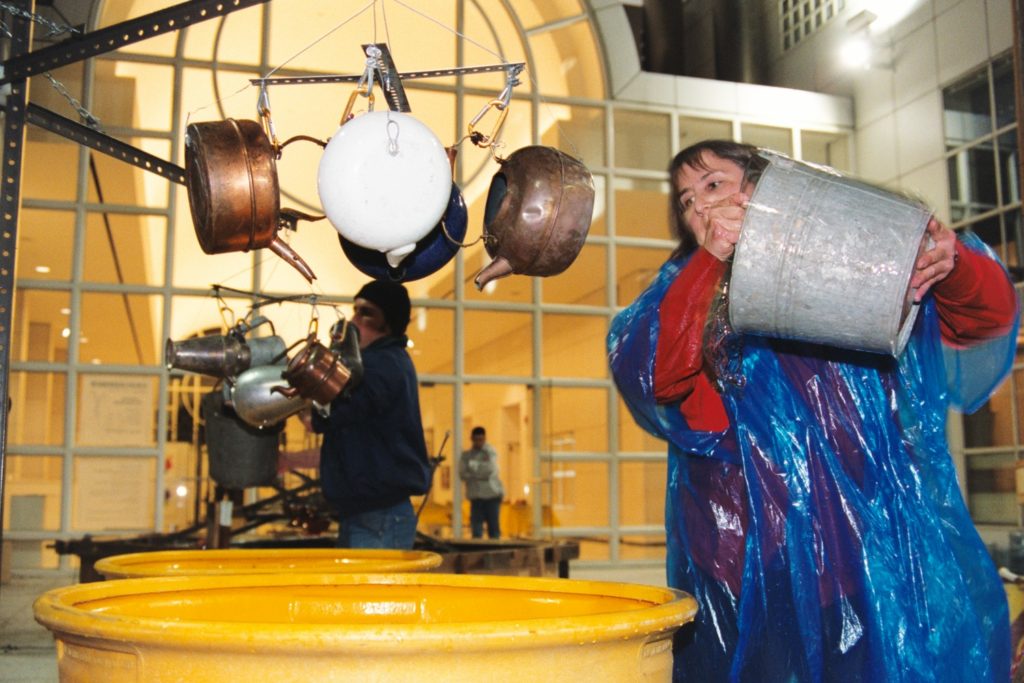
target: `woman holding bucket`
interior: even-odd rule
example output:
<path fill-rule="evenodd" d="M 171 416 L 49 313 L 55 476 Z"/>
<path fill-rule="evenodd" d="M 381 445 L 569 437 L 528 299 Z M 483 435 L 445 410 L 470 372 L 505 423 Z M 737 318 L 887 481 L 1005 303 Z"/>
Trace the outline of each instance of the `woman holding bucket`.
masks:
<path fill-rule="evenodd" d="M 671 163 L 672 222 L 681 244 L 643 295 L 616 317 L 609 334 L 609 359 L 616 383 L 639 425 L 670 443 L 666 516 L 669 585 L 695 594 L 700 606 L 694 628 L 680 634 L 676 645 L 675 680 L 752 681 L 1006 681 L 1009 675 L 1010 645 L 1007 607 L 1001 583 L 967 512 L 945 440 L 946 406 L 974 410 L 1009 370 L 1015 351 L 1018 300 L 1007 274 L 975 237 L 961 239 L 933 218 L 928 224 L 929 247 L 917 259 L 910 284 L 920 309 L 909 340 L 898 357 L 733 332 L 724 312 L 722 291 L 750 197 L 743 175 L 757 148 L 726 141 L 707 141 L 681 151 Z"/>

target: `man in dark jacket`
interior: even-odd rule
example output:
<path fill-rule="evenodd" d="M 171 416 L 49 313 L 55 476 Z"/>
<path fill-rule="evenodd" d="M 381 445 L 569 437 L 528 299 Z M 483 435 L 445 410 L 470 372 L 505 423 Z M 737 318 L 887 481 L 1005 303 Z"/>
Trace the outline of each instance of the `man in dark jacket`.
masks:
<path fill-rule="evenodd" d="M 372 281 L 364 286 L 355 296 L 352 323 L 358 328 L 363 369 L 362 381 L 350 392 L 344 392 L 331 403 L 329 416 L 323 417 L 313 411 L 313 428 L 324 435 L 320 456 L 321 487 L 325 496 L 341 517 L 337 547 L 410 549 L 415 541 L 416 516 L 409 498 L 427 492 L 431 473 L 422 427 L 415 368 L 406 350 L 408 339 L 404 334 L 410 318 L 410 301 L 404 285 L 388 281 Z"/>

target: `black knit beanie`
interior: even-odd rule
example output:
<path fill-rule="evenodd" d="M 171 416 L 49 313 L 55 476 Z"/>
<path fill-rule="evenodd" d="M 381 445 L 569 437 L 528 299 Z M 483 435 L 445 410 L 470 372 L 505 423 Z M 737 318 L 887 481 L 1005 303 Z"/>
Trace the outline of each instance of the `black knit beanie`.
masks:
<path fill-rule="evenodd" d="M 362 298 L 375 304 L 381 309 L 393 336 L 403 336 L 410 320 L 411 307 L 408 293 L 405 287 L 397 282 L 386 280 L 373 280 L 362 287 L 356 295 L 356 298 Z"/>

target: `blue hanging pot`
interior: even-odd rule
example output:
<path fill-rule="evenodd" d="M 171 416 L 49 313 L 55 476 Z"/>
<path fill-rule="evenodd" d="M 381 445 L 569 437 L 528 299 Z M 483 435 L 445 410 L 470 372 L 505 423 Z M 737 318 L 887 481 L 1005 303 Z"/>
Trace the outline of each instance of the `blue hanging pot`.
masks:
<path fill-rule="evenodd" d="M 383 252 L 358 245 L 339 234 L 339 240 L 346 257 L 359 271 L 376 279 L 387 279 L 400 282 L 413 281 L 427 276 L 437 271 L 455 256 L 466 234 L 468 221 L 467 209 L 461 192 L 456 184 L 452 183 L 449 202 L 440 222 L 425 236 L 418 241 L 413 251 L 395 267 L 390 266 Z"/>

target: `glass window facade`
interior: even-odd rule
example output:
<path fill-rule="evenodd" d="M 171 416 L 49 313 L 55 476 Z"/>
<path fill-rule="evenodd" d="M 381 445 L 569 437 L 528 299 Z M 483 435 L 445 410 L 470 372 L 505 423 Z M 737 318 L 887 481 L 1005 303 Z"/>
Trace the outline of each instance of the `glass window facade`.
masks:
<path fill-rule="evenodd" d="M 675 245 L 668 231 L 668 162 L 680 146 L 711 137 L 748 138 L 791 152 L 795 139 L 814 160 L 845 164 L 848 131 L 791 129 L 738 117 L 709 118 L 680 108 L 616 102 L 607 94 L 606 71 L 589 8 L 575 0 L 445 0 L 431 4 L 433 23 L 389 5 L 388 40 L 400 71 L 523 60 L 527 65 L 510 105 L 495 154 L 465 142 L 467 125 L 505 86 L 501 73 L 409 81 L 404 85 L 414 114 L 457 151 L 453 176 L 467 204 L 467 236 L 452 262 L 423 279 L 407 283 L 413 302 L 409 350 L 419 374 L 424 431 L 431 454 L 443 456 L 421 519 L 422 530 L 441 535 L 468 535 L 468 506 L 455 467 L 473 426 L 484 425 L 498 454 L 506 495 L 503 527 L 512 535 L 578 538 L 584 561 L 662 563 L 665 444 L 638 429 L 614 390 L 605 362 L 605 337 L 610 319 L 648 285 Z M 279 234 L 318 275 L 312 286 L 269 250 L 208 255 L 198 246 L 185 188 L 30 127 L 23 177 L 13 341 L 6 500 L 5 537 L 13 540 L 19 566 L 52 567 L 62 562 L 44 542 L 91 533 L 171 532 L 198 523 L 218 492 L 208 473 L 201 398 L 216 388 L 216 379 L 164 368 L 164 342 L 224 332 L 247 316 L 263 315 L 288 345 L 304 338 L 315 318 L 321 340 L 337 315 L 350 316 L 351 297 L 369 277 L 350 265 L 330 224 L 304 221 Z M 88 80 L 80 64 L 53 72 L 79 100 L 91 106 L 108 133 L 182 166 L 186 124 L 228 118 L 253 119 L 258 92 L 248 81 L 278 68 L 290 75 L 358 73 L 365 59 L 356 47 L 373 33 L 369 13 L 310 47 L 309 26 L 336 26 L 343 18 L 332 3 L 312 5 L 300 17 L 270 2 L 102 56 Z M 477 290 L 473 278 L 492 258 L 481 240 L 486 196 L 500 157 L 528 144 L 549 144 L 583 159 L 593 173 L 596 196 L 591 231 L 577 260 L 564 272 L 546 279 L 512 275 Z M 269 91 L 275 128 L 281 139 L 300 134 L 326 139 L 335 133 L 352 85 L 273 86 Z M 282 206 L 317 214 L 320 210 L 315 177 L 321 147 L 299 141 L 283 150 L 277 169 Z M 293 415 L 279 437 L 290 468 L 315 472 L 318 439 Z M 67 105 L 39 78 L 32 95 L 57 112 Z M 263 488 L 246 491 L 247 500 L 275 493 Z M 100 26 L 122 19 L 109 8 Z M 253 309 L 270 295 L 283 301 Z"/>
<path fill-rule="evenodd" d="M 949 181 L 951 218 L 956 229 L 973 232 L 994 250 L 1008 267 L 1019 291 L 1024 277 L 1023 265 L 1020 185 L 1016 119 L 1014 113 L 1011 59 L 1008 53 L 944 89 L 946 160 Z M 1015 470 L 1024 454 L 1021 436 L 1024 360 L 1019 349 L 1011 381 L 1001 386 L 984 406 L 973 414 L 962 416 L 967 498 L 973 519 L 979 524 L 1019 525 L 1022 517 L 1015 486 Z"/>

